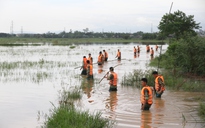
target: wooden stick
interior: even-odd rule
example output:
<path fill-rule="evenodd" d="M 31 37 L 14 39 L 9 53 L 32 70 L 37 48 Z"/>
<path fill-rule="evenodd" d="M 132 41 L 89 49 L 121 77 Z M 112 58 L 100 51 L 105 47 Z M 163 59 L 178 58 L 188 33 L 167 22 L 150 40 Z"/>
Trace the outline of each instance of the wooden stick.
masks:
<path fill-rule="evenodd" d="M 110 71 L 108 71 L 99 82 L 100 83 Z M 114 68 L 118 66 L 123 64 L 119 64 L 113 67 Z"/>

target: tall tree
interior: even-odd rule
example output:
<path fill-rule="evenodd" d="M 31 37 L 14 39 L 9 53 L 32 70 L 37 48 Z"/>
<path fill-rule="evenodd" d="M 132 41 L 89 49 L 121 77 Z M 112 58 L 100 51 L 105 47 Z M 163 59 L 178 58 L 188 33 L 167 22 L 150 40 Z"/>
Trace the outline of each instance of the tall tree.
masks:
<path fill-rule="evenodd" d="M 177 11 L 173 13 L 165 14 L 162 18 L 159 24 L 158 28 L 163 35 L 167 36 L 171 34 L 173 34 L 177 40 L 184 36 L 187 33 L 194 35 L 196 35 L 195 29 L 197 29 L 202 28 L 198 25 L 201 23 L 196 23 L 196 21 L 194 21 L 194 15 L 190 15 L 186 16 L 187 15 L 183 12 L 178 10 L 179 11 Z"/>

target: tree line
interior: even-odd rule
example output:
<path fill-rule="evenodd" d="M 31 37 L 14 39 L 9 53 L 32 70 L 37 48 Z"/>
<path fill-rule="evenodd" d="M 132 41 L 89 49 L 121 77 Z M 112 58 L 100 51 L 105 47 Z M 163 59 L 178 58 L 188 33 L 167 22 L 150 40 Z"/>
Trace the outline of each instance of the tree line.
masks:
<path fill-rule="evenodd" d="M 14 37 L 31 38 L 117 38 L 128 39 L 137 38 L 145 40 L 147 39 L 160 40 L 162 39 L 162 37 L 158 32 L 152 33 L 145 33 L 141 31 L 133 33 L 123 33 L 105 32 L 87 32 L 77 31 L 71 32 L 73 31 L 67 32 L 64 31 L 57 34 L 58 33 L 55 33 L 49 32 L 41 34 L 16 34 L 0 33 L 0 37 Z"/>

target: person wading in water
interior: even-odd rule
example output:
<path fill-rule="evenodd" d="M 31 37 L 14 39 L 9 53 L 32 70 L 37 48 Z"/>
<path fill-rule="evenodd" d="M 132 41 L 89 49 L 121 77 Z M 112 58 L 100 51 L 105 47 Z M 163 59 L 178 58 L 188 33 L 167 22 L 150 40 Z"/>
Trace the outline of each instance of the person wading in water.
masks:
<path fill-rule="evenodd" d="M 153 99 L 153 89 L 149 86 L 147 84 L 147 79 L 146 78 L 142 78 L 141 81 L 142 88 L 141 93 L 141 98 L 140 98 L 142 106 L 141 104 L 141 110 L 149 110 L 149 109 L 151 106 L 153 102 L 152 97 Z"/>
<path fill-rule="evenodd" d="M 93 79 L 93 68 L 92 63 L 91 65 L 89 60 L 87 60 L 87 78 L 88 80 Z"/>
<path fill-rule="evenodd" d="M 119 49 L 118 50 L 116 57 L 118 60 L 121 60 L 121 53 Z"/>
<path fill-rule="evenodd" d="M 106 79 L 107 77 L 107 80 L 111 81 L 109 82 L 110 86 L 109 91 L 117 91 L 117 83 L 118 77 L 116 73 L 114 72 L 114 68 L 112 67 L 110 67 L 109 70 L 105 76 Z"/>
<path fill-rule="evenodd" d="M 83 56 L 83 60 L 81 69 L 79 70 L 83 69 L 81 73 L 81 75 L 87 75 L 87 60 L 86 56 Z"/>
<path fill-rule="evenodd" d="M 165 89 L 165 85 L 163 76 L 158 74 L 158 72 L 157 71 L 153 71 L 152 74 L 155 79 L 155 83 L 154 87 L 155 93 L 157 98 L 161 98 L 161 96 L 163 93 Z"/>
<path fill-rule="evenodd" d="M 108 58 L 108 53 L 104 50 L 103 49 L 104 55 L 104 61 L 107 62 Z"/>

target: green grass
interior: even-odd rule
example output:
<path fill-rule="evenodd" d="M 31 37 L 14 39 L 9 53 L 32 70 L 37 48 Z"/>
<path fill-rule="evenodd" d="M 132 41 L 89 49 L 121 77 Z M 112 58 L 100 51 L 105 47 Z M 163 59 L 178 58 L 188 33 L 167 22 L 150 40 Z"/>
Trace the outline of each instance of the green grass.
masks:
<path fill-rule="evenodd" d="M 101 117 L 101 113 L 97 113 L 92 115 L 90 115 L 88 111 L 82 112 L 83 111 L 79 111 L 74 108 L 70 106 L 65 105 L 61 105 L 60 107 L 55 109 L 50 117 L 49 116 L 45 124 L 45 126 L 47 128 L 111 128 L 113 124 L 113 122 L 108 119 L 103 118 Z"/>
<path fill-rule="evenodd" d="M 41 127 L 50 128 L 110 128 L 113 126 L 114 122 L 115 121 L 110 121 L 109 119 L 101 117 L 101 113 L 97 112 L 98 113 L 90 115 L 89 111 L 81 111 L 76 109 L 74 103 L 75 105 L 75 101 L 81 99 L 82 95 L 82 93 L 79 88 L 75 87 L 77 88 L 71 89 L 70 88 L 68 92 L 64 87 L 59 98 L 60 102 L 60 103 L 59 107 L 55 107 L 49 112 L 51 112 L 49 116 L 47 116 L 45 123 L 44 121 L 44 126 Z"/>
<path fill-rule="evenodd" d="M 148 79 L 148 83 L 146 83 L 150 86 L 154 86 L 154 79 L 151 73 L 152 73 L 152 70 L 144 70 L 146 71 L 140 70 L 133 70 L 133 72 L 126 74 L 122 77 L 121 85 L 124 86 L 131 86 L 140 88 L 141 86 L 141 78 L 145 78 L 144 77 Z"/>
<path fill-rule="evenodd" d="M 9 46 L 14 46 L 31 45 L 31 44 L 28 43 L 32 43 L 32 45 L 40 45 L 42 45 L 38 43 L 44 43 L 44 44 L 48 43 L 54 45 L 70 45 L 74 44 L 97 43 L 132 43 L 152 44 L 163 44 L 168 43 L 168 40 L 166 40 L 163 42 L 159 40 L 148 40 L 134 39 L 130 39 L 112 38 L 26 38 L 14 37 L 12 38 L 0 38 L 0 45 Z"/>

